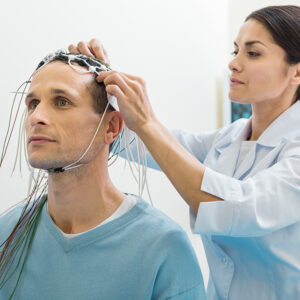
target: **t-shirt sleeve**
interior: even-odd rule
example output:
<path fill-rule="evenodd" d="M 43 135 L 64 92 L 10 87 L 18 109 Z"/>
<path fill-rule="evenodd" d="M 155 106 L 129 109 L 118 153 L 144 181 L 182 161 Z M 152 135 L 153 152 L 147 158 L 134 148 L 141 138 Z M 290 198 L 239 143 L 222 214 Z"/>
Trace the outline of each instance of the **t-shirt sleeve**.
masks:
<path fill-rule="evenodd" d="M 210 132 L 199 133 L 184 131 L 186 130 L 169 130 L 172 134 L 187 151 L 197 158 L 200 162 L 204 161 L 208 153 L 219 130 Z M 138 146 L 134 139 L 134 133 L 131 132 L 130 137 L 130 147 L 129 151 L 123 151 L 119 153 L 122 158 L 129 158 L 127 159 L 138 161 L 138 157 L 137 152 Z M 160 170 L 160 168 L 147 149 L 146 148 L 147 163 L 147 167 L 154 168 L 152 169 Z M 124 149 L 124 143 L 123 146 Z"/>
<path fill-rule="evenodd" d="M 153 291 L 152 299 L 155 300 L 176 299 L 195 300 L 206 299 L 202 275 L 195 253 L 185 232 L 179 230 L 175 230 L 170 232 L 164 237 L 161 250 L 164 254 L 156 278 Z"/>
<path fill-rule="evenodd" d="M 295 155 L 288 157 L 284 157 L 271 167 L 263 170 L 259 172 L 255 175 L 243 181 L 221 174 L 209 168 L 206 168 L 202 183 L 201 190 L 225 200 L 200 204 L 197 216 L 191 212 L 191 225 L 194 232 L 197 233 L 223 235 L 239 237 L 250 237 L 261 236 L 275 231 L 300 221 L 300 155 Z"/>

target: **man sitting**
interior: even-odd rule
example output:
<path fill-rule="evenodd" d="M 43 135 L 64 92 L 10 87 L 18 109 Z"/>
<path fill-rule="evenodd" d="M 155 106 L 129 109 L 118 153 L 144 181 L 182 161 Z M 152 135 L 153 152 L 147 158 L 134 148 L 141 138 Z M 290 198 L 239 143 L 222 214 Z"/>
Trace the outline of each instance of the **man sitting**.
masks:
<path fill-rule="evenodd" d="M 27 224 L 31 225 L 29 214 L 24 214 L 24 205 L 17 206 L 0 218 L 0 299 L 44 299 L 84 300 L 93 299 L 115 300 L 176 299 L 205 299 L 202 275 L 194 252 L 186 235 L 182 229 L 165 215 L 136 196 L 122 193 L 112 184 L 108 172 L 108 156 L 111 143 L 118 137 L 122 128 L 123 120 L 120 112 L 107 105 L 107 97 L 104 86 L 97 83 L 93 74 L 79 72 L 71 68 L 70 59 L 65 61 L 58 56 L 54 56 L 35 72 L 26 98 L 27 113 L 26 122 L 27 148 L 29 163 L 35 168 L 48 171 L 48 193 L 39 204 L 40 216 L 34 219 L 36 225 L 31 233 L 29 242 L 24 243 L 21 253 L 14 260 L 8 255 L 17 249 L 18 240 Z M 76 61 L 71 65 L 85 72 L 87 67 L 77 65 Z M 64 55 L 74 60 L 77 55 Z M 97 127 L 99 130 L 93 139 Z"/>

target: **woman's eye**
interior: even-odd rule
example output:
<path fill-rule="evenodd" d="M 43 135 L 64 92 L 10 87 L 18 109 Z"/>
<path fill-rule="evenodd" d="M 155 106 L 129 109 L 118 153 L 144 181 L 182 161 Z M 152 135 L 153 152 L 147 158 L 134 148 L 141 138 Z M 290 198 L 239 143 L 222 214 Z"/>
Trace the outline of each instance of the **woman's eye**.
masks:
<path fill-rule="evenodd" d="M 249 51 L 248 54 L 250 57 L 256 57 L 260 55 L 259 53 L 251 51 Z"/>
<path fill-rule="evenodd" d="M 234 50 L 236 51 L 231 52 L 231 55 L 236 56 L 238 53 L 238 51 Z"/>

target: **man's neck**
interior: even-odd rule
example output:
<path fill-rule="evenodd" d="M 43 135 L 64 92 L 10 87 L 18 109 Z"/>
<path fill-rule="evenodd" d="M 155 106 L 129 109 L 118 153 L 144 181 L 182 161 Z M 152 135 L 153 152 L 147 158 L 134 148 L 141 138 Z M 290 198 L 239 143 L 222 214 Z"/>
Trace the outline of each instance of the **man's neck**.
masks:
<path fill-rule="evenodd" d="M 120 205 L 125 197 L 125 195 L 116 189 L 109 178 L 107 166 L 99 167 L 87 165 L 61 173 L 49 174 L 48 183 L 48 210 L 51 217 L 57 226 L 65 233 L 78 233 L 83 232 L 95 227 L 110 216 Z"/>

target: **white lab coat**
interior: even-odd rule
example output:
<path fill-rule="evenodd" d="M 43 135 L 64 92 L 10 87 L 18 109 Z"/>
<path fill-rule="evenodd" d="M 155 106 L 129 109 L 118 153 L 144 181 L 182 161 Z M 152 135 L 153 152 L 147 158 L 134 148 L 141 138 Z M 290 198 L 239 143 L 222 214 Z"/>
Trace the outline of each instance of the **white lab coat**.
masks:
<path fill-rule="evenodd" d="M 278 117 L 263 133 L 251 148 L 237 170 L 236 165 L 239 154 L 241 142 L 247 138 L 251 129 L 251 120 L 241 119 L 226 127 L 211 133 L 190 133 L 180 130 L 172 132 L 184 147 L 206 166 L 201 190 L 225 200 L 200 204 L 197 215 L 191 211 L 191 226 L 194 233 L 201 234 L 210 270 L 210 276 L 207 294 L 208 299 L 256 300 L 289 299 L 300 299 L 300 100 Z M 160 168 L 149 154 L 148 167 Z"/>

